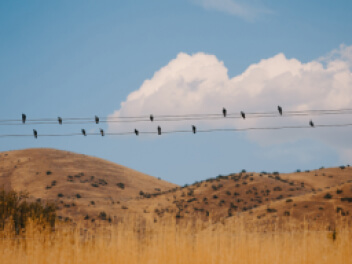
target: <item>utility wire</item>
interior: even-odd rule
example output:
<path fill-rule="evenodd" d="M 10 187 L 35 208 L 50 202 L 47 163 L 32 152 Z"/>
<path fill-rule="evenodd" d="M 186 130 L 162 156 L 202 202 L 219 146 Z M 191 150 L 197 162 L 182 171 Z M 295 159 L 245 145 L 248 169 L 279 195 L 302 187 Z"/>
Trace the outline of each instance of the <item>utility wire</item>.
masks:
<path fill-rule="evenodd" d="M 217 128 L 213 129 L 197 130 L 196 134 L 197 133 L 202 133 L 225 132 L 237 132 L 255 130 L 272 130 L 295 129 L 312 129 L 312 127 L 307 125 L 300 125 L 298 126 L 288 126 L 266 127 L 259 127 L 237 128 Z M 348 123 L 344 124 L 315 124 L 313 128 L 331 128 L 344 127 L 348 127 L 352 126 L 352 123 Z M 79 136 L 83 136 L 82 133 L 58 134 L 42 134 L 38 133 L 38 137 L 66 137 Z M 191 129 L 187 130 L 176 130 L 162 131 L 162 134 L 189 133 L 194 133 Z M 116 136 L 133 135 L 136 133 L 132 131 L 130 132 L 126 132 L 106 133 L 103 135 L 112 136 Z M 0 138 L 13 137 L 33 137 L 33 135 L 23 134 L 4 134 L 0 136 Z M 152 135 L 157 135 L 157 131 L 139 131 L 139 134 Z M 86 136 L 101 136 L 101 133 L 86 133 Z"/>
<path fill-rule="evenodd" d="M 129 116 L 113 117 L 101 117 L 97 123 L 94 118 L 86 117 L 74 117 L 62 118 L 62 125 L 69 125 L 101 123 L 124 123 L 147 122 L 151 122 L 150 116 Z M 174 115 L 161 115 L 153 116 L 153 121 L 157 122 L 158 121 L 175 122 L 191 120 L 213 120 L 236 119 L 242 119 L 241 113 L 228 113 L 226 117 L 221 114 L 196 114 Z M 347 115 L 352 114 L 352 109 L 330 109 L 326 110 L 312 110 L 290 111 L 283 111 L 283 117 L 306 116 L 338 115 Z M 59 123 L 57 118 L 42 118 L 38 119 L 27 119 L 24 123 L 19 119 L 0 119 L 0 126 L 23 125 L 29 124 L 32 125 L 57 125 Z M 264 118 L 281 117 L 277 112 L 246 112 L 246 118 Z"/>

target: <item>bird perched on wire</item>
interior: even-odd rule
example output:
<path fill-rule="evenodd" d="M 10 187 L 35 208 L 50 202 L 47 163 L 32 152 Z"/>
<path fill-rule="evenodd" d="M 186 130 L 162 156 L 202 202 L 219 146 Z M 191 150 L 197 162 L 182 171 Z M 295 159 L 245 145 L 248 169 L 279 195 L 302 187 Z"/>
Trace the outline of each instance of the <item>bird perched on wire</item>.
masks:
<path fill-rule="evenodd" d="M 314 124 L 312 120 L 311 119 L 309 123 L 311 127 L 314 127 Z"/>
<path fill-rule="evenodd" d="M 154 121 L 154 117 L 151 113 L 150 117 L 150 121 L 153 122 Z"/>
<path fill-rule="evenodd" d="M 227 113 L 227 112 L 226 108 L 223 108 L 222 112 L 224 117 L 226 117 Z"/>
<path fill-rule="evenodd" d="M 95 123 L 98 124 L 99 124 L 99 117 L 97 116 L 95 116 Z"/>
<path fill-rule="evenodd" d="M 161 135 L 161 128 L 162 127 L 158 126 L 158 135 Z"/>
<path fill-rule="evenodd" d="M 22 114 L 22 123 L 24 124 L 26 121 L 26 116 L 23 112 Z"/>
<path fill-rule="evenodd" d="M 242 111 L 240 112 L 243 119 L 245 119 L 245 113 Z"/>
<path fill-rule="evenodd" d="M 58 117 L 58 121 L 61 126 L 62 124 L 62 118 L 60 117 Z"/>
<path fill-rule="evenodd" d="M 81 129 L 81 133 L 85 136 L 86 136 L 86 132 L 85 129 Z"/>
<path fill-rule="evenodd" d="M 101 136 L 104 136 L 105 134 L 103 129 L 100 129 L 100 132 Z"/>
<path fill-rule="evenodd" d="M 139 135 L 139 131 L 136 129 L 135 128 L 134 132 L 137 137 Z"/>
<path fill-rule="evenodd" d="M 277 108 L 279 112 L 280 115 L 282 115 L 282 107 L 281 106 L 277 106 L 279 107 Z"/>
<path fill-rule="evenodd" d="M 34 128 L 33 130 L 33 134 L 36 139 L 38 135 L 36 130 Z"/>
<path fill-rule="evenodd" d="M 192 126 L 192 130 L 195 135 L 196 132 L 196 128 L 193 124 Z"/>

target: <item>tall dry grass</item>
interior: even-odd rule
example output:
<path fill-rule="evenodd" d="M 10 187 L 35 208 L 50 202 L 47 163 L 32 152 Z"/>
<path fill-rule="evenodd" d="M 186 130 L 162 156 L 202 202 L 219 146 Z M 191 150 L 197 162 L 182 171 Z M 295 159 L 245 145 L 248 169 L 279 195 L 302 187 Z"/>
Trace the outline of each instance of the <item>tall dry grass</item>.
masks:
<path fill-rule="evenodd" d="M 156 223 L 146 220 L 130 219 L 116 226 L 106 226 L 94 231 L 78 227 L 74 228 L 59 226 L 57 231 L 53 232 L 49 229 L 37 228 L 33 223 L 29 224 L 24 236 L 14 236 L 5 232 L 1 233 L 0 246 L 0 264 L 25 263 L 29 264 L 60 263 L 64 264 L 115 263 L 132 264 L 136 263 L 155 264 L 162 263 L 177 264 L 238 263 L 259 264 L 288 263 L 304 263 L 335 264 L 352 263 L 352 234 L 348 226 L 341 226 L 333 236 L 333 232 L 311 231 L 306 228 L 298 231 L 280 231 L 266 232 L 248 231 L 240 220 L 217 228 L 207 227 L 200 223 L 184 224 L 178 224 L 172 219 Z"/>

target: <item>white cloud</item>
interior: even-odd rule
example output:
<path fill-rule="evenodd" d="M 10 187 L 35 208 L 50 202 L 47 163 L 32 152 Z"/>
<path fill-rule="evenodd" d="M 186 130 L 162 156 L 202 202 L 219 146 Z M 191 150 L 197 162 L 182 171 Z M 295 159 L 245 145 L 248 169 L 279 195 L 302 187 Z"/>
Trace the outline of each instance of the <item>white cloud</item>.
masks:
<path fill-rule="evenodd" d="M 221 113 L 222 107 L 226 107 L 229 113 L 238 113 L 242 110 L 246 112 L 261 112 L 276 111 L 277 105 L 281 105 L 284 110 L 329 109 L 352 108 L 352 75 L 351 71 L 352 55 L 352 47 L 341 46 L 339 50 L 334 51 L 333 55 L 306 63 L 303 63 L 296 59 L 288 59 L 281 53 L 251 65 L 241 74 L 232 78 L 228 77 L 228 71 L 224 64 L 213 55 L 198 53 L 191 55 L 180 53 L 164 67 L 157 71 L 151 79 L 144 81 L 140 88 L 130 94 L 125 102 L 121 103 L 121 107 L 113 113 L 111 117 L 128 116 L 148 116 L 153 113 L 157 120 L 158 115 L 178 115 L 208 113 Z M 311 117 L 316 124 L 347 123 L 351 115 L 343 116 L 324 116 L 282 117 L 255 119 L 223 119 L 216 121 L 191 121 L 158 123 L 145 122 L 129 124 L 109 123 L 109 131 L 132 131 L 135 127 L 141 130 L 154 131 L 157 124 L 161 124 L 163 129 L 189 129 L 191 124 L 195 124 L 200 128 L 228 127 L 235 128 L 276 126 L 287 125 L 307 125 Z M 351 129 L 345 128 L 318 128 L 312 129 L 248 132 L 247 135 L 249 139 L 262 145 L 281 144 L 306 139 L 314 139 L 335 148 L 345 160 L 348 153 L 352 153 L 352 142 L 350 138 Z M 352 155 L 346 158 L 352 159 Z"/>
<path fill-rule="evenodd" d="M 252 21 L 261 14 L 265 14 L 272 13 L 272 11 L 266 8 L 258 6 L 258 3 L 253 3 L 253 0 L 249 1 L 249 0 L 245 1 L 237 0 L 192 0 L 194 3 L 199 5 L 206 9 L 211 9 L 227 13 L 233 15 Z"/>

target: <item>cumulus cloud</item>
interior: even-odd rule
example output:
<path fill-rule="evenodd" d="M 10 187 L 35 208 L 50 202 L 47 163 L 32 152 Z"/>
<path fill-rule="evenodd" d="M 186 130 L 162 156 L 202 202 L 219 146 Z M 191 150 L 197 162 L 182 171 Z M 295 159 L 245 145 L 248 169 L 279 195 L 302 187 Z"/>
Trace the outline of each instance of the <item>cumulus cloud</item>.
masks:
<path fill-rule="evenodd" d="M 192 0 L 194 3 L 199 5 L 206 9 L 211 9 L 223 12 L 243 18 L 252 21 L 261 14 L 265 14 L 272 13 L 272 11 L 266 8 L 258 6 L 258 3 L 253 3 L 253 0 L 252 1 L 230 0 Z"/>
<path fill-rule="evenodd" d="M 267 118 L 229 119 L 194 121 L 172 122 L 161 123 L 164 129 L 189 129 L 191 124 L 195 124 L 200 128 L 237 128 L 279 126 L 286 125 L 308 125 L 309 120 L 313 119 L 316 124 L 347 123 L 351 116 L 319 116 L 285 117 L 285 111 L 317 109 L 334 109 L 351 108 L 352 102 L 352 75 L 351 71 L 352 51 L 351 47 L 342 46 L 327 56 L 305 63 L 293 58 L 287 58 L 281 53 L 251 65 L 241 74 L 230 78 L 226 66 L 213 55 L 198 53 L 191 55 L 184 53 L 179 54 L 165 66 L 158 70 L 151 79 L 145 80 L 139 89 L 131 93 L 121 105 L 110 117 L 117 118 L 123 116 L 146 116 L 147 120 L 150 113 L 156 117 L 156 122 L 145 122 L 129 124 L 109 123 L 109 131 L 132 131 L 135 127 L 141 130 L 154 131 L 159 115 L 175 115 L 221 113 L 222 107 L 226 108 L 229 113 L 249 112 L 275 112 L 278 104 L 283 107 L 284 113 L 283 117 Z M 316 128 L 312 129 L 251 132 L 246 132 L 249 139 L 262 145 L 281 144 L 309 139 L 316 140 L 333 147 L 344 157 L 352 158 L 352 143 L 350 139 L 350 128 Z"/>

